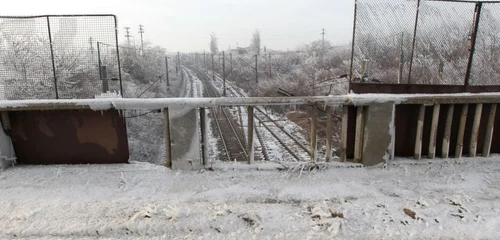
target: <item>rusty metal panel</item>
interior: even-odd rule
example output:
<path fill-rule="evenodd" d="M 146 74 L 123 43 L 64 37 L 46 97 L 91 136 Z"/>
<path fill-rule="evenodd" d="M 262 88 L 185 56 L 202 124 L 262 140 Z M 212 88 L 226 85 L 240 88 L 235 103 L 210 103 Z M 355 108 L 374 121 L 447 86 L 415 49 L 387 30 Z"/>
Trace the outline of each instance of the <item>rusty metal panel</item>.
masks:
<path fill-rule="evenodd" d="M 111 163 L 128 163 L 129 153 L 125 119 L 115 110 L 99 111 L 85 110 L 55 110 L 51 111 L 27 111 L 9 112 L 12 129 L 11 134 L 15 151 L 19 162 L 23 164 L 83 164 L 96 163 L 100 164 Z"/>
<path fill-rule="evenodd" d="M 434 85 L 412 84 L 386 84 L 364 83 L 349 83 L 349 89 L 356 93 L 362 94 L 363 93 L 377 93 L 400 94 L 422 93 L 429 94 L 452 93 L 460 93 L 464 92 L 475 93 L 496 92 L 500 92 L 500 86 L 497 85 L 493 86 L 468 86 L 466 89 L 464 86 L 456 85 Z"/>

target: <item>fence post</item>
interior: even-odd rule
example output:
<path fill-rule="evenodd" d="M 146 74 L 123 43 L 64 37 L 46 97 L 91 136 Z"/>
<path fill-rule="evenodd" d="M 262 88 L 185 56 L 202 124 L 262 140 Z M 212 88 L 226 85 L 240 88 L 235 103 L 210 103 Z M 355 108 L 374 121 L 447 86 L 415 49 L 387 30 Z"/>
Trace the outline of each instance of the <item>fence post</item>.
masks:
<path fill-rule="evenodd" d="M 463 147 L 464 137 L 467 120 L 468 113 L 469 109 L 469 104 L 465 104 L 462 106 L 461 115 L 459 126 L 459 130 L 457 138 L 455 153 L 455 158 L 460 158 L 462 157 Z"/>
<path fill-rule="evenodd" d="M 169 75 L 168 60 L 168 56 L 165 56 L 166 70 L 166 81 L 167 91 L 169 88 Z"/>
<path fill-rule="evenodd" d="M 418 120 L 417 125 L 415 141 L 414 158 L 417 160 L 421 160 L 422 154 L 422 142 L 424 125 L 425 115 L 425 109 L 426 109 L 425 105 L 421 104 L 419 108 Z"/>
<path fill-rule="evenodd" d="M 341 136 L 341 146 L 340 161 L 342 162 L 346 162 L 347 160 L 347 146 L 348 126 L 348 116 L 349 106 L 347 105 L 343 105 L 342 108 L 342 117 Z"/>
<path fill-rule="evenodd" d="M 416 42 L 416 36 L 417 32 L 419 15 L 420 11 L 420 6 L 421 0 L 417 0 L 417 5 L 415 21 L 414 28 L 413 36 L 412 45 L 410 56 L 410 60 L 408 78 L 408 84 L 411 84 L 411 79 L 413 63 L 414 53 Z"/>
<path fill-rule="evenodd" d="M 364 139 L 364 133 L 365 123 L 364 108 L 366 107 L 361 106 L 357 106 L 356 115 L 355 139 L 354 154 L 354 162 L 358 163 L 362 162 L 363 147 Z"/>
<path fill-rule="evenodd" d="M 208 164 L 208 151 L 207 132 L 207 128 L 206 113 L 206 109 L 204 108 L 200 108 L 200 125 L 201 137 L 202 151 L 201 156 L 202 154 L 202 163 L 205 168 Z"/>
<path fill-rule="evenodd" d="M 316 104 L 313 104 L 312 106 L 311 123 L 310 142 L 311 162 L 315 163 L 316 162 L 317 152 L 317 118 L 318 112 Z"/>
<path fill-rule="evenodd" d="M 47 19 L 47 23 L 49 40 L 51 56 L 52 66 L 53 73 L 54 79 L 54 85 L 55 89 L 56 99 L 59 99 L 57 83 L 57 80 L 55 62 L 54 55 L 52 38 L 51 31 L 49 16 L 47 16 L 46 19 Z"/>
<path fill-rule="evenodd" d="M 115 29 L 115 40 L 117 55 L 118 61 L 117 59 L 118 68 L 118 72 L 120 84 L 120 94 L 123 98 L 123 88 L 121 70 L 120 55 L 119 51 L 118 34 L 118 25 L 117 21 L 116 16 L 112 16 L 114 17 Z"/>
<path fill-rule="evenodd" d="M 172 169 L 172 164 L 171 145 L 170 126 L 169 110 L 168 108 L 164 108 L 163 110 L 164 116 L 164 131 L 165 151 L 165 159 L 166 161 L 165 166 L 168 168 Z"/>
<path fill-rule="evenodd" d="M 469 52 L 469 56 L 464 85 L 464 92 L 466 92 L 469 85 L 471 71 L 475 49 L 476 44 L 477 34 L 481 14 L 482 4 L 483 3 L 479 2 L 477 4 L 476 2 L 474 21 L 474 29 L 471 35 L 471 44 Z"/>
<path fill-rule="evenodd" d="M 497 104 L 493 103 L 492 105 L 491 103 L 490 111 L 488 116 L 488 120 L 487 124 L 485 137 L 483 147 L 482 156 L 485 157 L 489 157 L 490 155 L 491 148 L 493 135 L 494 130 L 495 120 L 497 108 Z"/>
<path fill-rule="evenodd" d="M 248 124 L 247 128 L 248 132 L 247 134 L 248 138 L 247 143 L 248 163 L 251 164 L 255 163 L 254 162 L 254 136 L 254 107 L 252 106 L 248 106 Z"/>
<path fill-rule="evenodd" d="M 333 108 L 332 106 L 328 106 L 327 111 L 327 126 L 326 152 L 326 162 L 330 162 L 332 157 L 332 147 L 333 127 Z"/>
<path fill-rule="evenodd" d="M 451 134 L 453 119 L 455 105 L 451 104 L 448 108 L 447 112 L 446 123 L 443 141 L 442 148 L 442 158 L 446 158 L 445 159 L 449 158 L 450 153 L 449 153 L 451 137 Z"/>
<path fill-rule="evenodd" d="M 357 14 L 357 1 L 355 1 L 354 18 L 353 27 L 352 42 L 351 51 L 350 68 L 349 77 L 349 81 L 351 84 L 353 77 L 352 79 L 353 71 L 353 65 L 355 49 L 356 30 Z"/>

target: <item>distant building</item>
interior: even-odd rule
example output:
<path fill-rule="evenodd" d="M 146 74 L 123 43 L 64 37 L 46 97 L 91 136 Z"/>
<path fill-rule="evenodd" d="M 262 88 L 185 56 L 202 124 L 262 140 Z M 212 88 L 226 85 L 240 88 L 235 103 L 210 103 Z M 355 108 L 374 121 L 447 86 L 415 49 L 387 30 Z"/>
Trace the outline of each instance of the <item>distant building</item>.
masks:
<path fill-rule="evenodd" d="M 255 54 L 257 52 L 251 47 L 237 47 L 236 49 L 232 49 L 229 51 L 233 54 L 240 55 Z"/>

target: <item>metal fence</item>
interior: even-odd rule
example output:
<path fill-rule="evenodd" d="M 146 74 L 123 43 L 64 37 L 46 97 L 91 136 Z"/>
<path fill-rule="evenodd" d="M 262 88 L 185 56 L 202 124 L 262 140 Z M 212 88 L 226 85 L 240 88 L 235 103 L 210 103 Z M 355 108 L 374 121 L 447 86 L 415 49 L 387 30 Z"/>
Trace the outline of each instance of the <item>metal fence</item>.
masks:
<path fill-rule="evenodd" d="M 34 16 L 20 17 L 0 16 L 0 99 L 54 99 L 93 98 L 101 93 L 109 91 L 122 92 L 122 86 L 117 35 L 117 23 L 115 15 L 46 15 L 42 16 Z"/>
<path fill-rule="evenodd" d="M 418 0 L 356 0 L 355 20 L 354 27 L 350 76 L 351 82 L 366 82 L 412 84 L 430 84 L 471 86 L 488 85 L 500 85 L 500 2 L 488 1 Z"/>

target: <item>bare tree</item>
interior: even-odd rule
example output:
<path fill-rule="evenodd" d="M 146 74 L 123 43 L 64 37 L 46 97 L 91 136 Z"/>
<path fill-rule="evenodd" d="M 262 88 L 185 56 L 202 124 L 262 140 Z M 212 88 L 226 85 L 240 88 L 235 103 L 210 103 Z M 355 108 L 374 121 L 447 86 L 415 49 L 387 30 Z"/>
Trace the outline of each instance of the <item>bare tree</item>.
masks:
<path fill-rule="evenodd" d="M 210 36 L 210 49 L 212 54 L 217 54 L 219 52 L 218 47 L 218 40 L 215 34 L 215 33 L 212 32 Z"/>
<path fill-rule="evenodd" d="M 254 49 L 257 55 L 261 55 L 260 54 L 261 43 L 260 32 L 257 30 L 256 29 L 252 36 L 251 47 L 252 48 Z"/>

